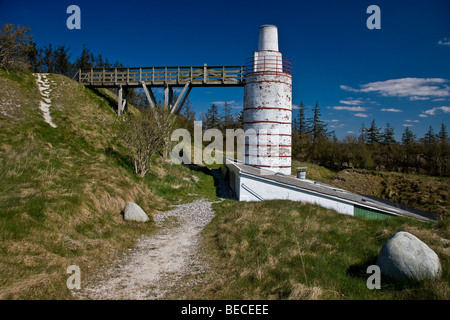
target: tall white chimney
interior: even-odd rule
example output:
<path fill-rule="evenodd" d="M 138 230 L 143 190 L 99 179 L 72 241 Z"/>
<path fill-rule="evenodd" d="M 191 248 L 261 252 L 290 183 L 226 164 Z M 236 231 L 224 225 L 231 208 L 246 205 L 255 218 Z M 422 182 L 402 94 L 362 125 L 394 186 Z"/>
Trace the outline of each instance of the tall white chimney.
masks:
<path fill-rule="evenodd" d="M 292 110 L 292 70 L 290 62 L 283 58 L 278 48 L 278 31 L 275 25 L 262 25 L 259 31 L 258 51 L 254 53 L 253 58 L 246 64 L 246 77 L 244 89 L 244 112 L 243 116 L 244 130 L 248 137 L 245 142 L 245 152 L 244 163 L 284 174 L 291 175 L 291 132 Z"/>

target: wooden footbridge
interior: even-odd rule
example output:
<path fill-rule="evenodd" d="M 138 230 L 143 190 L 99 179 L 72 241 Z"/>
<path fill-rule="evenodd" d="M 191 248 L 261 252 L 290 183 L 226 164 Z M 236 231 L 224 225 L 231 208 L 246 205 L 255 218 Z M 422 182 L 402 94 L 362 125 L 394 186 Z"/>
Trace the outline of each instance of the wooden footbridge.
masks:
<path fill-rule="evenodd" d="M 101 68 L 79 69 L 77 74 L 78 82 L 88 87 L 97 88 L 118 88 L 118 114 L 120 115 L 126 107 L 126 98 L 123 100 L 123 89 L 134 88 L 143 88 L 151 107 L 155 106 L 156 100 L 152 90 L 153 87 L 160 87 L 164 88 L 164 105 L 176 114 L 181 109 L 193 87 L 243 87 L 245 79 L 245 66 L 207 66 L 206 64 L 202 66 L 156 67 L 122 68 Z M 176 101 L 173 101 L 173 87 L 184 87 Z"/>

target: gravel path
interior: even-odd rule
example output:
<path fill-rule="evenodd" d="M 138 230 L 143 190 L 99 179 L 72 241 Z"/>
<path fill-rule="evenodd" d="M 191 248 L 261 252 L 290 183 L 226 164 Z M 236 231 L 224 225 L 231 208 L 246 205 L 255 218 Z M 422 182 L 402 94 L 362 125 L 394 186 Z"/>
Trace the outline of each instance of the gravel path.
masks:
<path fill-rule="evenodd" d="M 105 275 L 93 285 L 81 289 L 78 297 L 86 299 L 126 299 L 135 300 L 173 298 L 178 290 L 197 285 L 201 280 L 201 276 L 208 268 L 208 264 L 200 259 L 198 254 L 200 235 L 201 230 L 209 223 L 214 216 L 214 212 L 211 207 L 211 202 L 204 200 L 197 200 L 191 203 L 175 206 L 173 210 L 157 214 L 153 217 L 156 223 L 161 228 L 156 234 L 140 238 L 134 250 L 115 263 L 107 270 Z"/>

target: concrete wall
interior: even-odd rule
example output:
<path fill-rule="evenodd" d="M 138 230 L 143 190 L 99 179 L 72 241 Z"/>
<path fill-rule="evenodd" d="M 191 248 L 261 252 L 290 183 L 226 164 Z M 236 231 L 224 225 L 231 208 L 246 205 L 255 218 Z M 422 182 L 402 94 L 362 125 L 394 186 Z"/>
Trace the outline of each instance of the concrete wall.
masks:
<path fill-rule="evenodd" d="M 261 199 L 268 200 L 280 199 L 285 200 L 300 201 L 308 203 L 317 204 L 323 207 L 336 210 L 339 213 L 353 216 L 354 206 L 339 199 L 335 199 L 322 194 L 315 194 L 312 192 L 306 190 L 302 190 L 286 185 L 278 185 L 275 181 L 263 180 L 249 175 L 241 174 L 239 181 L 239 187 L 237 184 L 237 178 L 235 183 L 236 193 L 239 201 L 260 201 Z M 228 167 L 233 170 L 234 165 Z"/>

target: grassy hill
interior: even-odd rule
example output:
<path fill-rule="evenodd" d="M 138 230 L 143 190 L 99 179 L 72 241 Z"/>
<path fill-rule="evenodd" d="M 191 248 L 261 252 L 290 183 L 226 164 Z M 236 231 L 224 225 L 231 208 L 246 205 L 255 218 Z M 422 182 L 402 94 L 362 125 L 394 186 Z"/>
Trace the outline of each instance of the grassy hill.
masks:
<path fill-rule="evenodd" d="M 118 141 L 115 129 L 118 119 L 112 108 L 116 98 L 105 90 L 101 90 L 100 96 L 64 76 L 51 74 L 48 78 L 52 84 L 50 113 L 57 128 L 52 128 L 46 123 L 38 105 L 41 98 L 35 79 L 31 73 L 10 73 L 0 70 L 0 292 L 0 299 L 70 298 L 70 293 L 66 287 L 67 267 L 74 264 L 80 266 L 83 277 L 95 271 L 100 265 L 104 265 L 118 253 L 133 245 L 139 235 L 151 233 L 155 227 L 153 223 L 143 225 L 123 221 L 121 213 L 127 201 L 137 202 L 149 215 L 167 209 L 168 205 L 189 201 L 201 197 L 215 197 L 213 178 L 205 173 L 169 164 L 155 157 L 152 172 L 144 179 L 139 179 L 133 174 L 131 165 L 124 156 L 123 148 Z"/>

